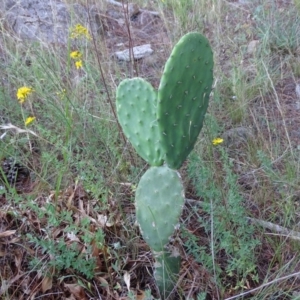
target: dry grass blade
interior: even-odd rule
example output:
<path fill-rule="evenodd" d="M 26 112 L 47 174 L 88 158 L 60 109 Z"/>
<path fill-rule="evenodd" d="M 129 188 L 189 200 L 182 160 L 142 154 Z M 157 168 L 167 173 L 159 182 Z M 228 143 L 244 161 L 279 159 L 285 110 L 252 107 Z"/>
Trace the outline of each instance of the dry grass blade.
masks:
<path fill-rule="evenodd" d="M 295 272 L 297 273 L 290 274 L 286 276 L 281 277 L 274 280 L 270 281 L 267 283 L 263 284 L 256 288 L 243 293 L 241 293 L 235 296 L 227 298 L 224 300 L 229 300 L 238 299 L 238 298 L 246 296 L 250 294 L 254 295 L 256 292 L 261 290 L 271 285 L 279 283 L 279 282 L 287 280 L 294 277 L 298 277 L 300 274 L 300 272 Z"/>
<path fill-rule="evenodd" d="M 16 233 L 16 230 L 6 230 L 8 231 L 0 232 L 0 238 L 2 238 L 10 236 Z"/>
<path fill-rule="evenodd" d="M 39 136 L 33 131 L 28 129 L 22 129 L 14 125 L 9 123 L 9 124 L 0 125 L 0 129 L 5 130 L 12 130 L 16 132 L 17 133 L 29 133 L 37 137 Z"/>
<path fill-rule="evenodd" d="M 276 232 L 281 236 L 292 239 L 296 240 L 300 240 L 300 232 L 295 231 L 273 223 L 272 222 L 268 222 L 266 221 L 253 218 L 247 218 L 251 223 L 256 224 L 266 229 L 268 229 L 274 232 Z"/>

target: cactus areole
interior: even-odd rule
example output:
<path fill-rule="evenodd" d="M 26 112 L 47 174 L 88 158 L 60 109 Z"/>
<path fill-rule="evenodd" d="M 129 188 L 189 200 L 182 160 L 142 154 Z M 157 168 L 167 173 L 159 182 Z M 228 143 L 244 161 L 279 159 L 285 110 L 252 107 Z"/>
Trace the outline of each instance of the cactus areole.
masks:
<path fill-rule="evenodd" d="M 213 80 L 213 54 L 208 41 L 204 36 L 198 33 L 188 33 L 179 40 L 166 63 L 158 90 L 157 92 L 148 82 L 140 78 L 126 79 L 121 82 L 117 89 L 116 96 L 117 113 L 119 121 L 126 136 L 137 152 L 151 167 L 141 178 L 136 193 L 136 215 L 143 237 L 150 247 L 155 259 L 155 267 L 154 276 L 162 299 L 166 299 L 173 290 L 180 267 L 180 257 L 173 255 L 180 252 L 169 251 L 168 244 L 178 225 L 184 202 L 183 186 L 179 175 L 176 169 L 180 168 L 193 148 L 203 125 L 203 121 L 206 113 Z"/>

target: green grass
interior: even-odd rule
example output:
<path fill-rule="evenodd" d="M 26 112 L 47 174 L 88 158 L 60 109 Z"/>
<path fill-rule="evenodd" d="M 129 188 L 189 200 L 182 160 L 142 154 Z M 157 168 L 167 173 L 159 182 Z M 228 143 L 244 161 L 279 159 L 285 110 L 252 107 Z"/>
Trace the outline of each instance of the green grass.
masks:
<path fill-rule="evenodd" d="M 41 299 L 47 294 L 56 299 L 69 296 L 74 292 L 66 292 L 66 284 L 74 284 L 82 294 L 89 298 L 116 299 L 122 297 L 144 299 L 157 298 L 153 277 L 153 259 L 135 223 L 134 193 L 138 182 L 147 167 L 124 138 L 118 126 L 114 113 L 116 85 L 131 74 L 134 66 L 116 62 L 102 42 L 96 40 L 96 50 L 92 41 L 82 39 L 76 49 L 69 45 L 65 47 L 18 42 L 1 24 L 0 31 L 1 47 L 0 124 L 11 124 L 24 131 L 13 129 L 1 129 L 0 158 L 13 157 L 30 170 L 32 182 L 29 191 L 20 194 L 6 183 L 8 191 L 0 195 L 0 267 L 1 297 L 5 299 L 19 298 L 24 292 L 24 282 L 31 283 L 30 295 L 36 292 Z M 164 63 L 173 44 L 187 31 L 200 31 L 208 37 L 214 50 L 215 66 L 215 84 L 204 127 L 193 152 L 181 172 L 189 200 L 181 218 L 181 228 L 174 240 L 180 247 L 183 261 L 175 299 L 294 299 L 300 284 L 296 276 L 292 276 L 299 268 L 299 241 L 285 232 L 267 229 L 260 223 L 251 222 L 249 218 L 270 222 L 290 230 L 299 231 L 299 141 L 297 137 L 297 110 L 290 104 L 297 101 L 294 93 L 295 83 L 299 81 L 299 40 L 300 12 L 291 4 L 282 8 L 277 1 L 270 2 L 256 0 L 245 6 L 228 1 L 181 1 L 165 0 L 152 2 L 136 1 L 140 6 L 160 13 L 170 42 L 155 50 L 151 64 L 141 61 L 137 63 L 139 76 L 150 79 L 155 83 L 159 81 Z M 212 140 L 228 130 L 237 127 L 251 128 L 255 139 L 241 143 L 212 146 Z M 34 89 L 23 104 L 18 103 L 16 92 L 22 86 L 28 86 Z M 81 50 L 83 67 L 77 70 L 69 54 L 72 50 Z M 248 42 L 258 39 L 259 43 L 255 52 L 250 55 L 247 51 Z M 35 121 L 26 127 L 23 121 L 30 116 L 36 116 Z M 130 292 L 126 287 L 124 276 L 130 273 Z M 45 278 L 50 278 L 52 285 L 47 286 Z M 10 283 L 16 275 L 23 273 L 21 277 Z M 17 230 L 17 235 L 13 234 L 8 230 Z M 1 232 L 9 235 L 2 238 Z M 102 67 L 104 77 L 99 73 Z"/>

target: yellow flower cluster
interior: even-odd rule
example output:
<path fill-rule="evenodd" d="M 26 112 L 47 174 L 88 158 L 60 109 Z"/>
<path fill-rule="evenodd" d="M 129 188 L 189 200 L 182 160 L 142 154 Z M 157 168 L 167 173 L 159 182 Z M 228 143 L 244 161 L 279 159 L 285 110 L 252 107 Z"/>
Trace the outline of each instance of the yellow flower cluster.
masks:
<path fill-rule="evenodd" d="M 70 35 L 71 39 L 79 38 L 84 37 L 88 39 L 91 39 L 91 36 L 87 28 L 83 26 L 80 24 L 76 24 L 75 26 L 71 28 L 71 32 Z"/>
<path fill-rule="evenodd" d="M 77 69 L 83 68 L 82 67 L 82 59 L 81 61 L 82 53 L 80 51 L 76 50 L 77 51 L 74 51 L 70 53 L 70 57 L 75 60 L 75 65 Z"/>
<path fill-rule="evenodd" d="M 82 60 L 79 60 L 75 62 L 75 65 L 77 69 L 83 68 L 82 67 Z"/>
<path fill-rule="evenodd" d="M 34 90 L 32 88 L 25 86 L 23 86 L 18 89 L 16 94 L 17 98 L 18 99 L 20 104 L 23 104 L 27 98 Z M 31 116 L 29 117 L 27 117 L 24 122 L 26 127 L 27 126 L 30 125 L 36 118 L 37 117 Z"/>
<path fill-rule="evenodd" d="M 70 33 L 70 38 L 72 39 L 81 38 L 83 37 L 90 40 L 91 38 L 91 36 L 87 28 L 83 26 L 80 24 L 76 24 L 75 26 L 71 28 Z M 82 68 L 83 64 L 82 59 L 81 61 L 82 55 L 83 54 L 79 51 L 77 50 L 70 53 L 70 57 L 75 60 L 75 65 L 76 69 L 78 69 Z"/>
<path fill-rule="evenodd" d="M 31 116 L 29 117 L 27 117 L 25 121 L 25 126 L 27 126 L 31 124 L 36 118 L 37 117 Z"/>
<path fill-rule="evenodd" d="M 33 92 L 33 89 L 29 87 L 25 86 L 21 87 L 17 90 L 17 98 L 21 104 L 25 102 L 26 98 Z"/>
<path fill-rule="evenodd" d="M 73 59 L 79 60 L 80 58 L 81 60 L 82 54 L 80 51 L 74 51 L 70 53 L 70 57 Z"/>
<path fill-rule="evenodd" d="M 224 140 L 221 138 L 215 138 L 215 140 L 214 138 L 212 142 L 214 146 L 216 146 L 222 143 L 223 143 Z"/>

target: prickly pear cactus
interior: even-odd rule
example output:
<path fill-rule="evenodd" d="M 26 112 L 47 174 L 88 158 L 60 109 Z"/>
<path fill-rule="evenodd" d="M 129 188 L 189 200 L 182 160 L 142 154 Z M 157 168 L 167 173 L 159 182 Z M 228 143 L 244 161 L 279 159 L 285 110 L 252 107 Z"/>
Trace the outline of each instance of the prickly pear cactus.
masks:
<path fill-rule="evenodd" d="M 174 288 L 180 268 L 180 257 L 176 249 L 170 250 L 169 240 L 178 224 L 184 201 L 183 187 L 178 173 L 174 170 L 179 168 L 192 150 L 202 126 L 207 107 L 213 79 L 213 60 L 212 51 L 206 38 L 199 33 L 190 33 L 181 38 L 173 50 L 165 66 L 158 92 L 153 89 L 151 85 L 142 79 L 136 78 L 122 81 L 117 90 L 117 108 L 118 118 L 125 134 L 141 157 L 145 159 L 152 167 L 141 177 L 136 193 L 136 215 L 142 234 L 152 251 L 155 261 L 155 267 L 154 276 L 162 299 L 168 298 Z M 166 165 L 161 166 L 165 160 Z"/>
<path fill-rule="evenodd" d="M 136 193 L 136 215 L 143 237 L 150 247 L 155 257 L 155 270 L 154 274 L 162 299 L 166 299 L 171 292 L 176 282 L 176 276 L 180 269 L 180 258 L 176 251 L 169 251 L 166 247 L 170 239 L 178 225 L 184 202 L 184 189 L 178 172 L 171 169 L 165 165 L 160 167 L 151 167 L 142 177 L 139 183 Z"/>
<path fill-rule="evenodd" d="M 180 39 L 180 40 L 175 46 L 168 60 L 165 65 L 158 92 L 158 119 L 160 131 L 163 135 L 162 141 L 166 157 L 167 164 L 172 168 L 179 169 L 193 148 L 202 127 L 205 114 L 207 110 L 210 92 L 213 80 L 213 56 L 211 48 L 207 39 L 203 36 L 197 33 L 189 33 Z"/>
<path fill-rule="evenodd" d="M 136 216 L 145 240 L 153 251 L 157 252 L 162 251 L 172 235 L 176 226 L 177 226 L 184 202 L 184 189 L 177 171 L 172 170 L 166 166 L 162 166 L 160 167 L 151 167 L 142 177 L 138 185 L 135 198 L 136 204 Z"/>
<path fill-rule="evenodd" d="M 116 94 L 117 113 L 119 121 L 125 134 L 139 155 L 151 165 L 157 166 L 162 165 L 163 161 L 162 156 L 161 137 L 157 122 L 157 93 L 151 85 L 146 81 L 140 78 L 135 78 L 131 79 L 126 79 L 122 81 L 118 87 Z"/>

